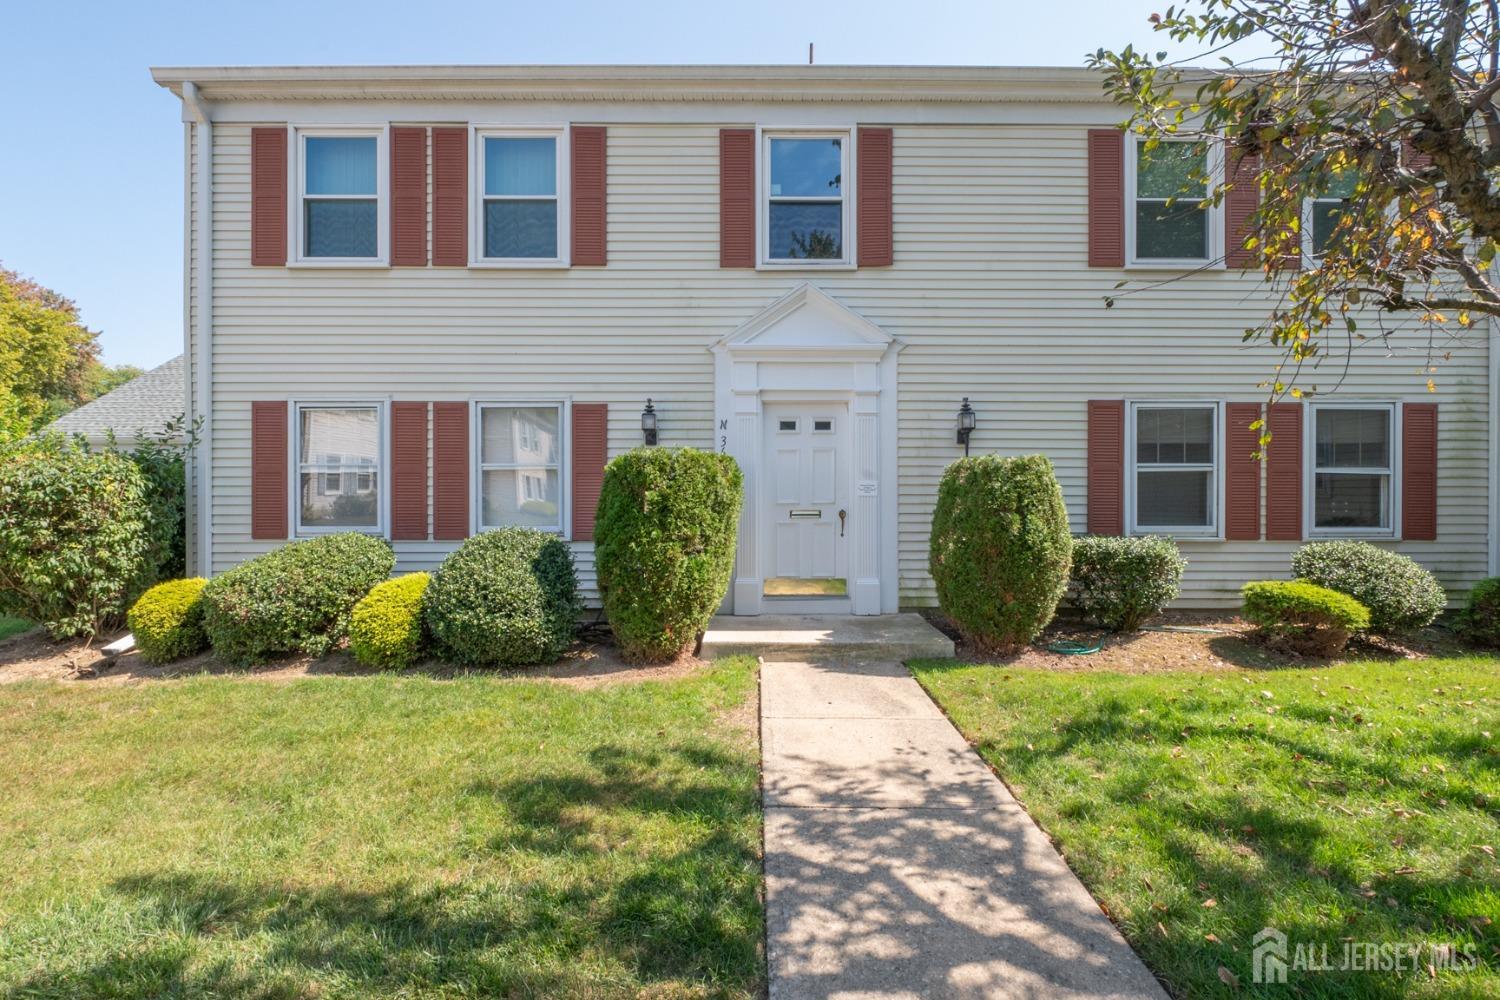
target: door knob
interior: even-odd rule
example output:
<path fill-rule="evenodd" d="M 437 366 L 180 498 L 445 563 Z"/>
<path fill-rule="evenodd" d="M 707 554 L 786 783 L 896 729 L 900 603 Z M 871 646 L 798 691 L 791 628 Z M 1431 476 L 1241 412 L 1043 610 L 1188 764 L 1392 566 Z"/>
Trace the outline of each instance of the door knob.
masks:
<path fill-rule="evenodd" d="M 840 521 L 840 537 L 844 537 L 845 525 L 847 514 L 846 510 L 840 509 L 838 512 L 838 517 Z"/>

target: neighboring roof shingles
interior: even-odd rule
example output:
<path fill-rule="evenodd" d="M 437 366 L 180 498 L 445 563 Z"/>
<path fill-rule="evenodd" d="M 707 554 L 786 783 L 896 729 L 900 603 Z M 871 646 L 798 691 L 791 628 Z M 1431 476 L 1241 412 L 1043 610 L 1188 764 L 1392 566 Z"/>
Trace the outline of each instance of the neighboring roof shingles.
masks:
<path fill-rule="evenodd" d="M 128 444 L 134 441 L 139 430 L 149 434 L 159 432 L 170 419 L 183 413 L 185 404 L 184 368 L 183 357 L 179 356 L 55 420 L 46 430 L 70 434 L 84 434 L 92 441 L 103 440 L 110 429 L 122 443 Z"/>

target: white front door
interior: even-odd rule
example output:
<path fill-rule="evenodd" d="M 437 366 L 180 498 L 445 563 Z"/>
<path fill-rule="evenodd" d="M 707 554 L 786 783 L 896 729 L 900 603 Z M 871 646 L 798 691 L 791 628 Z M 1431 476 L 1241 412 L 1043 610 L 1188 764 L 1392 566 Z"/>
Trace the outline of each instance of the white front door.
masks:
<path fill-rule="evenodd" d="M 790 603 L 806 601 L 835 612 L 834 603 L 847 603 L 848 589 L 849 488 L 848 407 L 842 404 L 804 404 L 768 403 L 763 407 L 766 481 L 762 494 L 765 546 L 765 610 L 795 610 Z"/>

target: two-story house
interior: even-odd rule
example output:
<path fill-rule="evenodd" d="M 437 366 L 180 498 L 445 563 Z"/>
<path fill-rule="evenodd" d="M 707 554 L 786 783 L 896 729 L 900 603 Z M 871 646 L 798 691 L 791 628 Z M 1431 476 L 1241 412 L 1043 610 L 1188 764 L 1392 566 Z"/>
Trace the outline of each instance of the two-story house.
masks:
<path fill-rule="evenodd" d="M 1374 343 L 1358 350 L 1338 392 L 1273 406 L 1268 461 L 1252 457 L 1275 350 L 1240 341 L 1276 298 L 1236 244 L 1250 186 L 1213 208 L 1164 202 L 1178 187 L 1170 156 L 1145 164 L 1094 74 L 1078 68 L 617 67 L 164 68 L 153 77 L 182 100 L 184 128 L 187 410 L 205 421 L 193 472 L 190 559 L 198 572 L 218 572 L 289 539 L 354 528 L 390 538 L 403 571 L 434 568 L 465 536 L 504 525 L 530 525 L 570 538 L 585 587 L 592 592 L 592 516 L 606 459 L 647 441 L 728 451 L 745 470 L 746 500 L 728 609 L 881 612 L 933 602 L 926 541 L 941 471 L 963 452 L 1046 453 L 1056 465 L 1075 531 L 1172 534 L 1190 559 L 1183 604 L 1228 605 L 1244 580 L 1288 575 L 1290 553 L 1306 538 L 1355 537 L 1390 543 L 1460 590 L 1496 568 L 1495 354 L 1485 337 L 1452 353 L 1429 393 L 1418 357 Z M 1141 290 L 1107 305 L 1122 279 Z"/>

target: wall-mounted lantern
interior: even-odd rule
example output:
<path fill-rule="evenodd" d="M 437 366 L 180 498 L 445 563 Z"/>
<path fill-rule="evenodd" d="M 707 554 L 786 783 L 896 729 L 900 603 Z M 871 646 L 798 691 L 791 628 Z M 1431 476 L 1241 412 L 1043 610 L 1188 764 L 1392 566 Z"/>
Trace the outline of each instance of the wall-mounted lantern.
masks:
<path fill-rule="evenodd" d="M 657 445 L 658 435 L 657 415 L 651 399 L 649 397 L 641 416 L 641 427 L 645 444 L 649 446 Z"/>
<path fill-rule="evenodd" d="M 972 408 L 968 397 L 964 397 L 958 413 L 957 424 L 957 443 L 964 445 L 966 457 L 969 453 L 969 447 L 970 435 L 976 426 L 977 420 L 975 412 Z"/>

